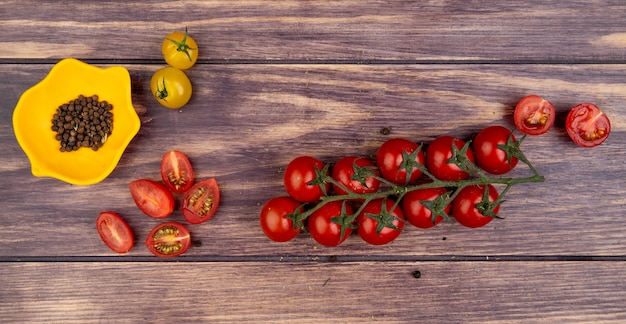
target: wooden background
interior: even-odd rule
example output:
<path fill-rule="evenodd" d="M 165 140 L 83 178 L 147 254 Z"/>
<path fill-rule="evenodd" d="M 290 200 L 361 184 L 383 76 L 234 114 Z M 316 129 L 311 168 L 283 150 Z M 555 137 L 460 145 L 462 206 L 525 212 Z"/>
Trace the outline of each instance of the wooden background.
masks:
<path fill-rule="evenodd" d="M 626 103 L 626 5 L 618 1 L 347 1 L 0 1 L 0 227 L 0 316 L 3 322 L 121 323 L 200 322 L 303 322 L 455 323 L 626 322 L 626 189 L 624 182 Z M 505 218 L 480 229 L 468 229 L 451 222 L 426 231 L 409 226 L 395 242 L 381 247 L 369 246 L 356 235 L 337 248 L 322 247 L 305 234 L 288 243 L 273 243 L 264 236 L 258 224 L 259 211 L 266 200 L 282 194 L 282 169 L 295 156 L 307 154 L 331 163 L 347 153 L 371 157 L 382 142 L 393 136 L 427 143 L 441 134 L 467 138 L 489 124 L 513 127 L 512 110 L 518 99 L 533 92 L 554 103 L 559 115 L 554 128 L 544 136 L 528 138 L 522 148 L 547 182 L 513 187 L 500 213 Z M 14 138 L 11 117 L 21 93 L 42 79 L 58 60 L 71 56 L 102 67 L 121 64 L 131 72 L 133 101 L 143 125 L 109 178 L 94 186 L 73 186 L 54 179 L 32 177 L 27 159 Z M 170 148 L 187 152 L 199 178 L 216 177 L 223 194 L 219 212 L 210 222 L 189 227 L 198 245 L 169 263 L 151 256 L 143 242 L 149 230 L 160 222 L 139 213 L 128 192 L 128 182 L 138 178 L 157 179 L 161 155 Z M 195 89 L 191 102 L 181 110 L 165 110 L 151 96 L 148 82 L 153 72 L 165 65 L 159 49 L 163 36 L 187 26 L 200 47 L 200 60 L 188 73 Z M 607 142 L 593 149 L 579 148 L 567 138 L 562 120 L 571 106 L 588 101 L 597 103 L 611 119 L 613 130 Z M 138 243 L 129 254 L 119 257 L 106 248 L 95 231 L 95 217 L 106 209 L 122 214 L 134 231 Z M 169 219 L 184 221 L 178 211 Z M 384 127 L 391 129 L 389 136 L 379 132 Z M 514 175 L 528 174 L 522 167 Z"/>

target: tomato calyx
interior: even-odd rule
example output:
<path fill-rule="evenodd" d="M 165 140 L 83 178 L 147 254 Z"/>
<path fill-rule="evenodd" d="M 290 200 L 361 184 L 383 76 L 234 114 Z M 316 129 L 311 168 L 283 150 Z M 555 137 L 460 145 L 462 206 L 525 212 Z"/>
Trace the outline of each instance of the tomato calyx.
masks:
<path fill-rule="evenodd" d="M 348 214 L 347 209 L 347 201 L 344 200 L 342 203 L 341 211 L 339 216 L 331 217 L 330 221 L 339 225 L 340 227 L 340 237 L 344 237 L 347 230 L 350 229 L 352 230 L 357 228 L 354 222 L 356 215 L 352 215 Z"/>
<path fill-rule="evenodd" d="M 405 183 L 409 183 L 414 170 L 417 169 L 423 172 L 423 165 L 417 162 L 419 152 L 422 152 L 422 146 L 424 145 L 420 145 L 417 149 L 410 153 L 403 151 L 402 154 L 403 160 L 398 169 L 398 175 L 401 171 L 405 170 Z"/>
<path fill-rule="evenodd" d="M 483 192 L 483 196 L 481 201 L 475 205 L 476 209 L 480 211 L 483 215 L 494 218 L 503 219 L 503 217 L 496 215 L 496 211 L 500 205 L 505 201 L 498 199 L 492 202 L 489 199 L 489 190 L 488 186 L 485 186 Z"/>
<path fill-rule="evenodd" d="M 448 164 L 455 164 L 462 170 L 467 173 L 471 173 L 476 171 L 476 167 L 474 163 L 467 157 L 467 153 L 470 147 L 471 142 L 467 141 L 460 150 L 453 142 L 452 147 L 452 156 L 445 162 Z"/>
<path fill-rule="evenodd" d="M 315 167 L 314 168 L 315 175 L 314 179 L 307 183 L 307 185 L 312 186 L 319 186 L 324 196 L 328 194 L 326 186 L 326 184 L 331 182 L 332 181 L 332 177 L 328 175 L 329 173 L 330 166 L 327 164 L 325 164 L 322 169 Z"/>
<path fill-rule="evenodd" d="M 190 60 L 188 61 L 192 61 L 191 54 L 190 56 L 189 50 L 195 50 L 198 48 L 194 48 L 190 46 L 187 43 L 188 32 L 188 28 L 186 26 L 185 31 L 183 38 L 180 42 L 172 39 L 170 38 L 165 38 L 168 40 L 173 43 L 176 47 L 176 50 L 185 54 L 185 56 Z"/>
<path fill-rule="evenodd" d="M 431 220 L 433 224 L 436 224 L 438 217 L 442 217 L 445 220 L 449 220 L 451 219 L 446 210 L 449 205 L 451 201 L 450 197 L 451 195 L 451 191 L 447 191 L 447 192 L 439 196 L 433 200 L 420 200 L 420 203 L 429 210 L 431 211 Z"/>
<path fill-rule="evenodd" d="M 364 213 L 365 217 L 367 217 L 377 222 L 376 234 L 379 235 L 386 228 L 390 228 L 396 230 L 402 230 L 402 228 L 395 225 L 394 221 L 404 222 L 404 219 L 393 215 L 393 211 L 398 206 L 397 202 L 395 202 L 390 210 L 387 210 L 386 205 L 386 198 L 387 197 L 383 198 L 382 207 L 379 213 Z"/>
<path fill-rule="evenodd" d="M 161 90 L 159 87 L 157 82 L 157 90 L 155 93 L 155 97 L 157 97 L 159 99 L 167 102 L 166 98 L 168 97 L 168 92 L 166 87 L 165 78 L 162 79 L 162 84 L 163 88 Z"/>

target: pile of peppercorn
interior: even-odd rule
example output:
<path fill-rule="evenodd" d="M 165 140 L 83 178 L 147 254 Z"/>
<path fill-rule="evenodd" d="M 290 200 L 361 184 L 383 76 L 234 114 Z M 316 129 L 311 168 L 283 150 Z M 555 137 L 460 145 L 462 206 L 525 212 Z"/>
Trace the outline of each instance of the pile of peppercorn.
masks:
<path fill-rule="evenodd" d="M 89 147 L 96 151 L 106 142 L 107 138 L 111 135 L 113 126 L 113 120 L 112 105 L 105 101 L 99 101 L 97 95 L 87 97 L 80 95 L 79 97 L 64 104 L 58 107 L 56 112 L 53 117 L 51 129 L 56 133 L 56 138 L 60 143 L 60 151 L 63 152 L 75 151 L 82 147 Z"/>

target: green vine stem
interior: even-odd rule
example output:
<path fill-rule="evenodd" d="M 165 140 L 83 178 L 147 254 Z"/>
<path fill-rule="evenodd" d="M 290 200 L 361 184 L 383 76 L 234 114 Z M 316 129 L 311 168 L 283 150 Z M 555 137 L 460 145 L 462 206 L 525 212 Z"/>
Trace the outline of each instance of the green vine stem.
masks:
<path fill-rule="evenodd" d="M 299 228 L 305 230 L 304 220 L 327 203 L 335 201 L 358 201 L 362 203 L 352 215 L 343 214 L 336 217 L 330 220 L 342 226 L 342 236 L 346 228 L 355 228 L 354 221 L 370 200 L 391 197 L 395 197 L 395 203 L 391 211 L 397 207 L 405 194 L 412 191 L 429 188 L 449 188 L 448 192 L 435 200 L 426 202 L 425 206 L 431 210 L 433 221 L 439 216 L 449 219 L 443 208 L 451 203 L 463 188 L 473 185 L 501 184 L 505 186 L 495 201 L 489 203 L 486 189 L 485 196 L 482 202 L 478 204 L 486 216 L 502 218 L 490 212 L 503 202 L 506 195 L 513 186 L 524 183 L 531 183 L 544 182 L 545 178 L 541 175 L 521 151 L 519 147 L 525 136 L 516 141 L 510 136 L 507 144 L 503 144 L 498 147 L 505 151 L 509 160 L 515 158 L 528 166 L 533 175 L 525 177 L 497 177 L 488 175 L 465 156 L 471 141 L 466 142 L 465 146 L 459 149 L 453 144 L 453 155 L 447 162 L 455 164 L 472 176 L 468 179 L 456 181 L 441 181 L 431 174 L 425 166 L 417 163 L 410 163 L 406 165 L 408 175 L 415 168 L 419 169 L 430 181 L 418 184 L 405 186 L 395 184 L 379 176 L 374 168 L 368 167 L 362 168 L 354 164 L 354 175 L 352 180 L 362 181 L 366 178 L 373 176 L 388 188 L 374 193 L 359 194 L 353 192 L 327 174 L 329 167 L 327 163 L 322 170 L 316 170 L 316 178 L 308 184 L 313 185 L 318 185 L 325 191 L 324 184 L 328 183 L 343 189 L 348 194 L 340 195 L 325 195 L 314 206 L 310 207 L 311 204 L 303 204 L 305 212 L 298 212 L 288 215 L 294 222 L 294 228 Z M 407 154 L 404 159 L 411 157 Z"/>

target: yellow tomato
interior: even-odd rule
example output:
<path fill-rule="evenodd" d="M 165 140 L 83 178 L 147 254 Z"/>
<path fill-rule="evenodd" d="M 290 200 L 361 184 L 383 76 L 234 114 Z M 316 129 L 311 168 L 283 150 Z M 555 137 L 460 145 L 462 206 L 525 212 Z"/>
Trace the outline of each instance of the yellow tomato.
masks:
<path fill-rule="evenodd" d="M 179 69 L 183 70 L 191 68 L 196 62 L 198 57 L 198 46 L 194 39 L 189 36 L 185 28 L 185 33 L 179 32 L 174 32 L 170 34 L 163 40 L 162 47 L 162 53 L 167 63 L 168 64 Z"/>
<path fill-rule="evenodd" d="M 175 109 L 180 108 L 186 104 L 190 100 L 192 93 L 192 86 L 190 80 L 184 72 L 176 68 L 168 66 L 160 69 L 155 72 L 151 79 L 150 86 L 153 95 L 160 104 L 168 108 Z"/>

